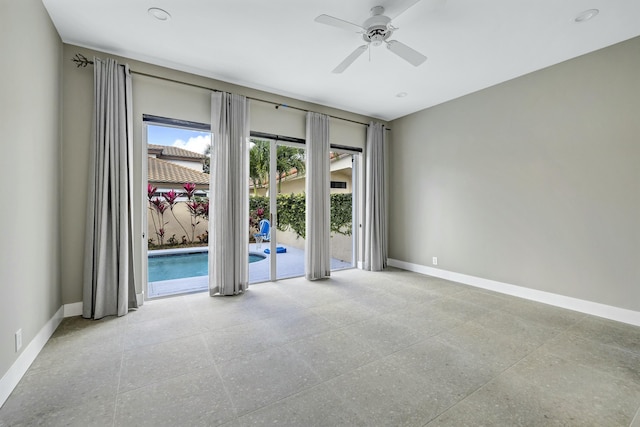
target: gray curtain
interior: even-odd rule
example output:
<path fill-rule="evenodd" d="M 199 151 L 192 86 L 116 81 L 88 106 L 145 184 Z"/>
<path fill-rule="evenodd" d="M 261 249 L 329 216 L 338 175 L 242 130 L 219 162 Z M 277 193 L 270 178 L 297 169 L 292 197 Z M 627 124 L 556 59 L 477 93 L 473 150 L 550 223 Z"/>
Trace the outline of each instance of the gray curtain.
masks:
<path fill-rule="evenodd" d="M 88 195 L 83 286 L 83 317 L 98 319 L 110 315 L 124 316 L 130 308 L 137 308 L 133 256 L 133 201 L 132 100 L 131 77 L 128 65 L 120 65 L 114 59 L 101 60 L 94 57 L 94 106 L 93 133 L 90 150 Z"/>
<path fill-rule="evenodd" d="M 249 183 L 248 173 L 249 161 L 248 153 L 249 141 L 249 107 L 247 99 L 243 96 L 215 91 L 212 95 L 212 133 L 210 199 L 209 244 L 209 288 L 211 296 L 218 295 L 223 296 L 241 294 L 249 288 L 248 278 L 249 215 L 248 211 Z"/>
<path fill-rule="evenodd" d="M 367 129 L 366 152 L 365 204 L 364 251 L 364 270 L 378 271 L 387 267 L 387 225 L 385 183 L 385 126 L 379 123 L 370 122 Z"/>
<path fill-rule="evenodd" d="M 330 263 L 330 198 L 329 120 L 328 116 L 308 111 L 306 119 L 306 210 L 305 275 L 307 279 L 314 280 L 329 277 L 331 268 Z"/>

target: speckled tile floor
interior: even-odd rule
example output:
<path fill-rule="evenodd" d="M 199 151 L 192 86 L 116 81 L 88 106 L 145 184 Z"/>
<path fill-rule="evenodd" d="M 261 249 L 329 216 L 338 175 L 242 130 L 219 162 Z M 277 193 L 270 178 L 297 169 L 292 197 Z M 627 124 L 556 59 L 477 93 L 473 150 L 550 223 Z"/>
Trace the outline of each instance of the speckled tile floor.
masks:
<path fill-rule="evenodd" d="M 640 401 L 640 328 L 391 268 L 378 274 L 351 269 L 334 273 L 331 279 L 314 283 L 299 278 L 255 285 L 242 297 L 211 298 L 205 293 L 151 301 L 127 316 L 96 321 L 66 318 L 0 410 L 0 426 L 214 426 L 284 425 L 295 426 L 539 426 L 638 426 Z"/>

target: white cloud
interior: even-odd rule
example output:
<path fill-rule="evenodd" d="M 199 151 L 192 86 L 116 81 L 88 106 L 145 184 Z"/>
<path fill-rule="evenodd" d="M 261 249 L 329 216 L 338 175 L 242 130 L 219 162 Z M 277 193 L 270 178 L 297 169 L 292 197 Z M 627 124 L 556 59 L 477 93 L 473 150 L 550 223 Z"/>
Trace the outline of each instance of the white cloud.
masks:
<path fill-rule="evenodd" d="M 190 138 L 186 142 L 180 139 L 176 140 L 173 144 L 173 146 L 181 148 L 202 154 L 204 154 L 205 150 L 211 143 L 211 135 L 198 135 L 200 136 Z"/>

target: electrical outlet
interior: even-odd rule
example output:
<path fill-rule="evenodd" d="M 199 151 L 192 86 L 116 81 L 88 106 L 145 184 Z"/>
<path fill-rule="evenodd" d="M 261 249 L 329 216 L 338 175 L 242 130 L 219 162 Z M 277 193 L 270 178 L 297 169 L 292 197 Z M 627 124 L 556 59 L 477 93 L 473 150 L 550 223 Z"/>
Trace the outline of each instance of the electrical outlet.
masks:
<path fill-rule="evenodd" d="M 21 349 L 22 345 L 22 329 L 19 329 L 15 334 L 15 351 L 17 352 Z"/>
<path fill-rule="evenodd" d="M 437 257 L 433 257 L 432 260 L 432 264 L 434 265 L 438 265 L 438 259 Z"/>

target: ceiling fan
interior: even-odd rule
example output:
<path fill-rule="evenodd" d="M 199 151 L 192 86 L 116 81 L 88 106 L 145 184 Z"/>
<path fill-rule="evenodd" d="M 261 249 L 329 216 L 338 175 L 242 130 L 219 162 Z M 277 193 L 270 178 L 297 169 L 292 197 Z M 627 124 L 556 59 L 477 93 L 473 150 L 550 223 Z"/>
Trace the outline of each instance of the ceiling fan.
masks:
<path fill-rule="evenodd" d="M 332 72 L 335 73 L 341 73 L 344 71 L 371 46 L 379 46 L 384 43 L 390 51 L 394 53 L 414 66 L 419 66 L 428 58 L 419 52 L 396 40 L 389 40 L 393 33 L 398 28 L 392 25 L 390 17 L 385 15 L 385 8 L 381 6 L 375 6 L 370 11 L 371 16 L 360 25 L 331 16 L 323 14 L 315 18 L 316 23 L 317 22 L 362 34 L 363 40 L 367 43 L 358 47 L 341 62 Z M 396 17 L 413 5 L 420 0 L 414 0 L 399 13 Z"/>

